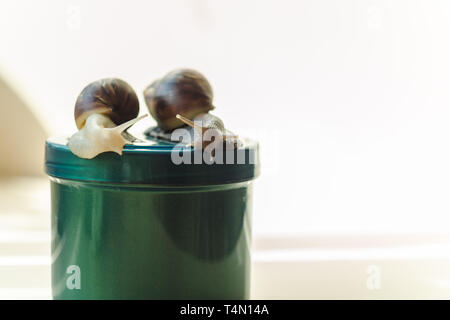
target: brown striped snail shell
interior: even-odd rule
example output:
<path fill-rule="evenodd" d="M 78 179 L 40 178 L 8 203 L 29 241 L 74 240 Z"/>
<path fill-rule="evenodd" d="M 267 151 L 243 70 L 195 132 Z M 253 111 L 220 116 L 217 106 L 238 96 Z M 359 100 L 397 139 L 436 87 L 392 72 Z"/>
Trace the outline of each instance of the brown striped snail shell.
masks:
<path fill-rule="evenodd" d="M 144 97 L 150 113 L 157 122 L 159 127 L 167 131 L 175 129 L 184 125 L 184 123 L 176 117 L 178 113 L 190 119 L 200 114 L 205 113 L 215 108 L 212 103 L 213 97 L 213 92 L 211 86 L 206 78 L 200 72 L 190 69 L 178 69 L 169 73 L 162 78 L 153 82 L 144 91 Z"/>
<path fill-rule="evenodd" d="M 84 88 L 78 97 L 75 106 L 74 116 L 77 128 L 81 129 L 90 115 L 95 113 L 105 115 L 117 125 L 124 123 L 132 119 L 136 118 L 139 112 L 139 100 L 133 88 L 126 82 L 120 79 L 112 78 L 106 78 L 91 83 Z"/>

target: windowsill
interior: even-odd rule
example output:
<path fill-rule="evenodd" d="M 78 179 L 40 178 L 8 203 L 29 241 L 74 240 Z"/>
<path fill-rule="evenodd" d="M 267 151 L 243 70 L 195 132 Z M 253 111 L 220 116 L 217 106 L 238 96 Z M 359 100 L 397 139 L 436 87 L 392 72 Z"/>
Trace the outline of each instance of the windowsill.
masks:
<path fill-rule="evenodd" d="M 450 236 L 443 234 L 412 234 L 385 235 L 381 234 L 329 235 L 320 236 L 316 234 L 290 235 L 260 235 L 256 234 L 253 241 L 251 295 L 251 299 L 349 299 L 432 298 L 436 299 L 450 298 Z M 49 195 L 47 178 L 40 179 L 19 179 L 0 182 L 0 299 L 50 299 L 50 268 Z M 379 272 L 377 280 L 373 282 L 374 271 Z"/>
<path fill-rule="evenodd" d="M 448 299 L 450 295 L 450 238 L 446 236 L 408 236 L 361 236 L 357 238 L 341 237 L 278 237 L 256 238 L 253 253 L 252 299 L 419 299 Z"/>

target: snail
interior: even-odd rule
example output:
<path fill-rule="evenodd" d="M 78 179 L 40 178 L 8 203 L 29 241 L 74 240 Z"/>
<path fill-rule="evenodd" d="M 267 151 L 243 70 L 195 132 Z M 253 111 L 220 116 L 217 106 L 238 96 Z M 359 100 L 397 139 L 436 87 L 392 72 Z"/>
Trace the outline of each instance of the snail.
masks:
<path fill-rule="evenodd" d="M 211 86 L 206 78 L 200 73 L 194 70 L 188 69 L 178 69 L 169 73 L 162 78 L 151 83 L 144 91 L 145 101 L 151 114 L 157 122 L 159 127 L 167 131 L 175 129 L 184 125 L 184 123 L 175 117 L 177 114 L 181 114 L 190 119 L 200 114 L 205 113 L 215 108 L 212 104 L 213 94 Z"/>
<path fill-rule="evenodd" d="M 202 139 L 205 133 L 209 129 L 214 130 L 211 134 L 229 145 L 235 146 L 237 143 L 237 136 L 225 129 L 223 121 L 219 118 L 209 113 L 209 111 L 215 109 L 212 103 L 213 97 L 213 93 L 212 88 L 207 79 L 200 72 L 190 69 L 178 69 L 169 73 L 162 78 L 151 83 L 144 91 L 145 101 L 149 109 L 150 113 L 157 122 L 159 127 L 166 131 L 171 131 L 185 125 L 192 127 L 197 132 L 196 139 L 191 145 L 204 148 L 210 143 L 209 139 Z"/>
<path fill-rule="evenodd" d="M 127 129 L 146 116 L 137 117 L 139 112 L 139 102 L 136 94 L 129 84 L 122 80 L 113 78 L 106 78 L 91 83 L 83 89 L 76 101 L 74 114 L 77 127 L 79 131 L 72 136 L 68 142 L 68 146 L 71 151 L 80 158 L 91 159 L 101 153 L 111 151 L 120 154 L 121 156 L 124 144 L 132 142 L 123 133 Z"/>
<path fill-rule="evenodd" d="M 208 113 L 203 113 L 198 115 L 191 120 L 179 114 L 176 115 L 176 118 L 194 129 L 198 134 L 194 136 L 194 141 L 190 144 L 196 148 L 204 148 L 211 143 L 217 144 L 225 142 L 226 146 L 230 146 L 235 147 L 238 137 L 234 134 L 227 130 L 225 128 L 223 121 L 218 117 Z"/>

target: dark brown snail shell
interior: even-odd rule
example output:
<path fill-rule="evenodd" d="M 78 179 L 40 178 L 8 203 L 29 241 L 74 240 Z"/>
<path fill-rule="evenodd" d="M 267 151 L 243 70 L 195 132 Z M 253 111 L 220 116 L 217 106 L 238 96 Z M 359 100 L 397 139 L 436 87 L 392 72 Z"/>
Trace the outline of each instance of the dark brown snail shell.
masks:
<path fill-rule="evenodd" d="M 133 88 L 126 82 L 120 79 L 114 78 L 107 78 L 101 79 L 91 83 L 84 88 L 78 97 L 75 106 L 75 110 L 74 114 L 77 127 L 79 129 L 83 128 L 88 117 L 95 113 L 107 115 L 117 126 L 137 117 L 139 113 L 139 100 Z"/>
<path fill-rule="evenodd" d="M 161 128 L 165 130 L 171 130 L 183 126 L 183 122 L 176 118 L 176 114 L 181 114 L 190 119 L 192 119 L 199 114 L 207 112 L 215 108 L 212 104 L 213 94 L 211 86 L 206 78 L 200 73 L 191 69 L 179 69 L 171 72 L 162 78 L 149 85 L 144 91 L 145 101 L 151 114 Z"/>

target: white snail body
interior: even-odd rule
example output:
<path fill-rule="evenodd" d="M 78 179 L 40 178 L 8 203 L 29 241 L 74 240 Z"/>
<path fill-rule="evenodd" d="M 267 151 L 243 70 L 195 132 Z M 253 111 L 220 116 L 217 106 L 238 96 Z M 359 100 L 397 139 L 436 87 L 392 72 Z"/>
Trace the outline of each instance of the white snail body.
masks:
<path fill-rule="evenodd" d="M 122 132 L 144 117 L 147 116 L 146 115 L 133 119 L 121 125 L 117 126 L 107 117 L 101 114 L 92 114 L 87 118 L 86 123 L 82 129 L 76 133 L 69 139 L 68 146 L 71 151 L 80 158 L 91 159 L 104 152 L 115 152 L 122 156 L 122 151 L 125 144 L 130 143 L 122 136 Z"/>

